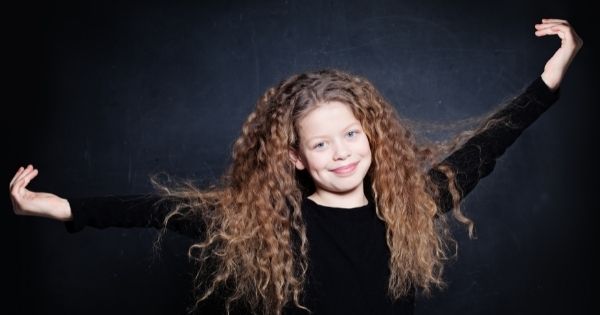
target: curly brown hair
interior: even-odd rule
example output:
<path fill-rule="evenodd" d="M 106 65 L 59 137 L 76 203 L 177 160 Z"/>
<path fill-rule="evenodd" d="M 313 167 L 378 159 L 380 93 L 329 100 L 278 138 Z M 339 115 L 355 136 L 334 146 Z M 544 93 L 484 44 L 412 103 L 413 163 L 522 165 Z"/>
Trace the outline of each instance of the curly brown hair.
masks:
<path fill-rule="evenodd" d="M 433 288 L 443 286 L 442 270 L 452 244 L 456 246 L 438 202 L 438 187 L 432 183 L 427 171 L 433 168 L 446 174 L 453 201 L 453 214 L 459 221 L 468 225 L 470 234 L 474 224 L 459 211 L 460 194 L 456 186 L 452 169 L 438 162 L 461 141 L 456 140 L 449 145 L 419 143 L 401 120 L 396 111 L 367 79 L 334 68 L 294 75 L 267 90 L 257 101 L 255 110 L 248 116 L 233 147 L 231 165 L 217 184 L 201 189 L 190 183 L 173 187 L 157 185 L 166 197 L 180 200 L 164 221 L 164 225 L 174 217 L 188 216 L 192 220 L 201 220 L 203 228 L 201 241 L 192 245 L 187 254 L 200 265 L 194 286 L 198 291 L 195 306 L 217 292 L 226 294 L 226 310 L 234 303 L 244 303 L 255 311 L 267 314 L 280 314 L 285 305 L 291 303 L 304 309 L 300 302 L 308 264 L 308 244 L 305 225 L 302 218 L 301 199 L 314 191 L 314 184 L 306 171 L 298 171 L 289 157 L 289 150 L 299 148 L 298 122 L 313 108 L 321 103 L 336 101 L 348 105 L 365 130 L 372 153 L 372 162 L 364 180 L 366 189 L 374 201 L 377 215 L 385 223 L 387 244 L 391 254 L 389 262 L 390 274 L 388 293 L 394 298 L 400 298 L 415 288 L 426 294 Z"/>

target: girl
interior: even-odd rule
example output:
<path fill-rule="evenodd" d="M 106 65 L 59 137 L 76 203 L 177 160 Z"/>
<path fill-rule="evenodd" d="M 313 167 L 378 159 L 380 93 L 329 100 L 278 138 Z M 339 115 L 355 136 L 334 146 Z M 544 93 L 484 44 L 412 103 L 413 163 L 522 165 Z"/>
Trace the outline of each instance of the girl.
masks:
<path fill-rule="evenodd" d="M 558 35 L 562 45 L 546 64 L 544 71 L 524 92 L 483 122 L 466 142 L 462 136 L 447 145 L 418 144 L 406 126 L 401 123 L 394 109 L 367 79 L 337 70 L 324 70 L 294 75 L 266 91 L 244 124 L 232 152 L 233 162 L 219 184 L 201 190 L 189 183 L 170 187 L 154 181 L 159 193 L 155 195 L 67 199 L 48 193 L 28 191 L 26 186 L 39 172 L 31 165 L 19 168 L 9 186 L 14 212 L 19 215 L 41 216 L 64 221 L 69 232 L 76 232 L 87 226 L 99 228 L 145 226 L 175 230 L 198 240 L 189 248 L 188 255 L 198 263 L 197 300 L 191 311 L 215 301 L 229 312 L 250 312 L 271 314 L 413 314 L 415 291 L 427 293 L 434 288 L 443 286 L 442 270 L 453 243 L 443 213 L 451 209 L 455 218 L 468 226 L 470 236 L 474 224 L 460 212 L 459 203 L 493 168 L 496 160 L 538 116 L 558 99 L 558 88 L 573 58 L 583 43 L 566 20 L 545 19 L 535 26 L 537 36 Z"/>

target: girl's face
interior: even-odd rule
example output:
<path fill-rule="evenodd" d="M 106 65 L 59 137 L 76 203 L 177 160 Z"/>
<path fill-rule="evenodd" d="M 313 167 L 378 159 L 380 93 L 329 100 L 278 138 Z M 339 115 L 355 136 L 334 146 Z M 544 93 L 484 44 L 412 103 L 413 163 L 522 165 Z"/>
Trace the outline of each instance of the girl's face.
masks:
<path fill-rule="evenodd" d="M 314 181 L 318 194 L 338 194 L 363 193 L 363 180 L 371 163 L 371 151 L 367 137 L 363 130 L 360 122 L 356 119 L 348 105 L 336 101 L 320 104 L 299 121 L 299 152 L 290 151 L 290 156 L 298 170 L 307 169 Z"/>

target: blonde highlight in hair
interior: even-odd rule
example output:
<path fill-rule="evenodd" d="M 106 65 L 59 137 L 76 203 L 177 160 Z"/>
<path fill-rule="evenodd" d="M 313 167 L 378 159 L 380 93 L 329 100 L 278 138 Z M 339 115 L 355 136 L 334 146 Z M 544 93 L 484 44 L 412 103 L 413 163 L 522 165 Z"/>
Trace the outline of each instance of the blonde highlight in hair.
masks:
<path fill-rule="evenodd" d="M 306 171 L 297 171 L 289 158 L 289 150 L 297 150 L 299 142 L 298 123 L 313 108 L 324 102 L 338 101 L 348 105 L 362 125 L 369 140 L 373 158 L 365 180 L 375 202 L 376 214 L 386 225 L 386 241 L 390 251 L 388 292 L 391 297 L 400 298 L 416 288 L 427 294 L 434 287 L 443 287 L 443 263 L 448 257 L 449 245 L 454 244 L 438 201 L 438 188 L 432 182 L 427 173 L 432 167 L 446 175 L 453 202 L 453 214 L 459 221 L 468 225 L 471 235 L 473 223 L 460 212 L 459 203 L 461 194 L 456 185 L 452 167 L 437 163 L 452 146 L 418 144 L 411 132 L 402 124 L 395 110 L 367 79 L 335 69 L 330 69 L 294 75 L 266 91 L 257 101 L 255 110 L 249 115 L 232 149 L 232 163 L 217 185 L 200 190 L 191 184 L 170 187 L 156 183 L 164 197 L 178 199 L 177 205 L 165 219 L 164 224 L 177 216 L 203 222 L 202 240 L 190 247 L 188 254 L 199 266 L 195 284 L 198 294 L 195 305 L 218 293 L 227 296 L 225 301 L 227 313 L 237 303 L 262 314 L 280 314 L 288 303 L 305 309 L 301 302 L 308 263 L 309 246 L 301 206 L 302 198 L 314 190 L 314 185 Z"/>

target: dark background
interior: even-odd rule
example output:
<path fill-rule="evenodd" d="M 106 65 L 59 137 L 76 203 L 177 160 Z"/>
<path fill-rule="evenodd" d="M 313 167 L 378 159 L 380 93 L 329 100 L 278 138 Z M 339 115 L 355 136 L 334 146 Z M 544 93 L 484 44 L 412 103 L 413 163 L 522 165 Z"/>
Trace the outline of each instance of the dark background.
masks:
<path fill-rule="evenodd" d="M 594 126 L 598 103 L 592 97 L 597 51 L 590 9 L 569 1 L 424 1 L 289 1 L 240 1 L 171 1 L 157 2 L 89 1 L 82 3 L 58 2 L 7 7 L 5 78 L 4 121 L 6 150 L 5 183 L 9 182 L 18 167 L 32 162 L 41 172 L 28 188 L 37 191 L 50 191 L 64 197 L 151 192 L 148 175 L 163 170 L 174 176 L 196 178 L 200 184 L 217 178 L 227 165 L 230 150 L 244 120 L 263 91 L 291 74 L 321 68 L 335 67 L 368 77 L 405 117 L 427 121 L 453 121 L 487 112 L 534 80 L 560 43 L 558 37 L 534 37 L 534 24 L 547 17 L 568 19 L 585 42 L 561 86 L 561 99 L 525 132 L 500 160 L 495 170 L 466 199 L 463 210 L 477 223 L 478 240 L 469 240 L 463 228 L 455 231 L 460 244 L 457 260 L 447 265 L 448 289 L 417 300 L 417 314 L 539 314 L 580 313 L 595 305 L 591 291 L 596 275 L 591 251 L 595 249 L 596 202 L 595 189 L 598 174 L 592 149 L 597 140 Z M 61 223 L 41 218 L 14 216 L 7 196 L 2 217 L 7 294 L 3 306 L 19 314 L 183 314 L 190 302 L 191 270 L 185 254 L 190 240 L 176 234 L 168 234 L 159 257 L 153 256 L 152 244 L 157 232 L 149 229 L 86 229 L 76 234 L 68 234 Z"/>

